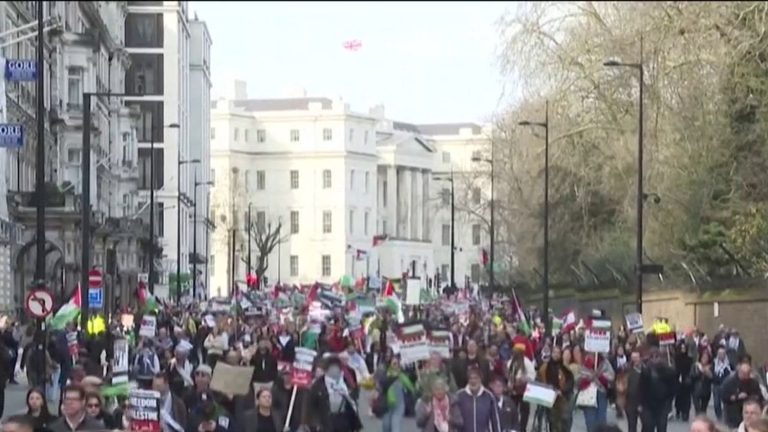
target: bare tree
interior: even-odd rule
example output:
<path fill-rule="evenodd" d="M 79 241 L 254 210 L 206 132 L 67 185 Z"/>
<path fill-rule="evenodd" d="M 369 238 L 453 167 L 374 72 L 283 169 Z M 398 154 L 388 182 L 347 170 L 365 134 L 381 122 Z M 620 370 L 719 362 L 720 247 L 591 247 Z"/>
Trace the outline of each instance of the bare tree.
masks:
<path fill-rule="evenodd" d="M 253 273 L 261 280 L 262 277 L 266 272 L 269 267 L 269 257 L 276 247 L 287 240 L 287 236 L 282 234 L 282 222 L 280 220 L 274 227 L 270 224 L 259 224 L 251 222 L 249 229 L 251 234 L 251 240 L 255 248 L 254 253 L 255 263 L 251 263 Z M 244 256 L 243 261 L 247 263 L 247 258 Z"/>

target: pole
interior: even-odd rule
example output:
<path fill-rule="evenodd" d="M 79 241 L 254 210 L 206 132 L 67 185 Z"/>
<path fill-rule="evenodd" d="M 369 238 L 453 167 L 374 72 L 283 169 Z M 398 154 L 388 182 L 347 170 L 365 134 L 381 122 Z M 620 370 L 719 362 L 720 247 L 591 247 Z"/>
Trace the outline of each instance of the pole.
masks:
<path fill-rule="evenodd" d="M 494 195 L 494 165 L 493 144 L 492 140 L 491 147 L 491 153 L 490 166 L 491 170 L 490 177 L 491 175 L 490 208 L 490 269 L 489 282 L 491 293 L 493 293 L 495 289 L 495 275 L 494 271 L 495 251 L 495 236 Z"/>
<path fill-rule="evenodd" d="M 44 7 L 43 1 L 37 1 L 37 74 L 36 78 L 37 120 L 36 177 L 36 262 L 35 273 L 36 285 L 45 287 L 46 283 L 45 268 L 45 180 L 45 121 L 44 58 L 44 21 L 43 17 Z M 45 348 L 44 320 L 38 319 L 36 323 L 36 347 L 39 352 L 43 352 Z M 45 376 L 45 362 L 39 362 L 38 367 L 39 377 Z M 14 372 L 15 365 L 11 369 L 11 377 Z M 45 380 L 42 385 L 45 389 Z"/>
<path fill-rule="evenodd" d="M 192 291 L 193 300 L 197 300 L 197 227 L 197 213 L 196 209 L 197 201 L 197 189 L 198 185 L 197 180 L 197 169 L 195 169 L 194 179 L 193 202 L 193 248 Z"/>
<path fill-rule="evenodd" d="M 231 247 L 231 255 L 230 257 L 231 261 L 230 288 L 230 293 L 234 294 L 235 284 L 235 272 L 236 266 L 235 259 L 236 239 L 236 235 L 237 231 L 234 227 L 232 230 Z"/>
<path fill-rule="evenodd" d="M 544 124 L 545 132 L 545 166 L 544 173 L 545 177 L 544 194 L 544 263 L 543 286 L 544 291 L 543 296 L 543 315 L 545 326 L 545 338 L 551 336 L 552 324 L 549 317 L 549 102 L 547 99 L 545 109 L 545 120 Z"/>
<path fill-rule="evenodd" d="M 86 330 L 87 326 L 89 311 L 88 304 L 88 273 L 90 269 L 90 246 L 91 241 L 90 237 L 91 221 L 90 183 L 91 153 L 91 94 L 87 93 L 83 93 L 83 133 L 81 161 L 82 200 L 81 209 L 81 234 L 82 238 L 81 255 L 81 281 L 80 285 L 81 303 L 81 328 Z"/>
<path fill-rule="evenodd" d="M 450 259 L 451 273 L 451 286 L 452 290 L 456 290 L 455 277 L 455 209 L 454 186 L 454 181 L 453 172 L 451 169 L 451 175 L 450 179 L 451 187 L 451 241 L 450 239 L 451 247 Z"/>
<path fill-rule="evenodd" d="M 252 228 L 251 221 L 252 221 L 251 216 L 251 212 L 252 206 L 250 201 L 248 205 L 247 222 L 246 227 L 248 243 L 247 254 L 247 270 L 246 275 L 250 274 L 252 266 L 252 252 L 251 245 L 252 241 L 251 236 L 251 226 Z"/>
<path fill-rule="evenodd" d="M 637 226 L 636 259 L 636 272 L 637 282 L 636 303 L 637 311 L 642 314 L 643 288 L 643 275 L 642 271 L 643 255 L 643 188 L 644 155 L 643 140 L 643 125 L 644 121 L 643 104 L 644 75 L 643 60 L 643 40 L 641 35 L 640 44 L 639 81 L 639 105 L 638 146 L 638 168 L 637 191 Z"/>
<path fill-rule="evenodd" d="M 277 281 L 279 285 L 281 281 L 281 255 L 282 257 L 281 250 L 281 237 L 280 239 L 281 233 L 281 224 L 279 224 L 277 229 L 278 243 L 278 275 Z M 353 277 L 354 275 L 354 269 L 353 271 Z"/>
<path fill-rule="evenodd" d="M 154 123 L 152 118 L 150 118 L 150 155 L 149 159 L 150 165 L 150 178 L 149 182 L 150 196 L 150 213 L 149 220 L 150 240 L 149 263 L 148 277 L 149 279 L 149 290 L 151 294 L 154 294 L 155 273 L 154 267 L 155 237 L 155 214 L 156 210 L 155 199 L 155 187 L 154 164 Z"/>
<path fill-rule="evenodd" d="M 206 255 L 205 264 L 205 286 L 208 291 L 205 297 L 207 298 L 210 291 L 208 287 L 209 283 L 208 277 L 209 259 L 210 256 L 209 251 L 209 233 L 208 218 L 204 219 L 205 229 L 205 251 Z"/>
<path fill-rule="evenodd" d="M 182 215 L 181 206 L 182 202 L 181 197 L 181 169 L 182 165 L 180 145 L 181 144 L 180 140 L 177 140 L 178 144 L 177 173 L 177 258 L 176 281 L 176 300 L 177 304 L 181 304 L 181 267 L 182 263 L 181 252 L 181 231 Z"/>

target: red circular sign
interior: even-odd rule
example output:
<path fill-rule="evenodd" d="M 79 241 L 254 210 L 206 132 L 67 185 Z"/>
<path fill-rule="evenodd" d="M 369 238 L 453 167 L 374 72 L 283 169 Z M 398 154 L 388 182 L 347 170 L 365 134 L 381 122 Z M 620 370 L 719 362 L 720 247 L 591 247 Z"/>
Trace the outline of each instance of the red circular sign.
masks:
<path fill-rule="evenodd" d="M 103 281 L 102 274 L 99 270 L 95 269 L 93 269 L 89 271 L 89 287 L 92 288 L 101 288 L 103 285 Z"/>

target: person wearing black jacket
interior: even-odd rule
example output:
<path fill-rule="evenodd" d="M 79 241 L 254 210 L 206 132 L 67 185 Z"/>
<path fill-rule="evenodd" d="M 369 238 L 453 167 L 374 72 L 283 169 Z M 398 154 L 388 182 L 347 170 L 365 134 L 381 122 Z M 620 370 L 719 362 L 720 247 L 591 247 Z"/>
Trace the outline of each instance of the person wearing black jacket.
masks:
<path fill-rule="evenodd" d="M 744 401 L 750 398 L 756 398 L 762 402 L 762 396 L 759 384 L 751 375 L 752 371 L 750 365 L 746 363 L 741 363 L 737 368 L 736 372 L 725 379 L 721 386 L 721 395 L 725 410 L 725 423 L 731 428 L 737 428 L 742 421 L 742 410 Z"/>
<path fill-rule="evenodd" d="M 681 341 L 677 346 L 677 353 L 675 357 L 675 366 L 678 377 L 677 393 L 675 399 L 676 418 L 687 423 L 689 419 L 692 399 L 692 384 L 691 373 L 693 365 L 693 360 L 690 356 L 685 341 Z"/>
<path fill-rule="evenodd" d="M 671 402 L 676 393 L 676 385 L 677 373 L 672 367 L 664 363 L 658 348 L 652 346 L 649 350 L 649 357 L 647 365 L 641 372 L 639 384 L 640 389 L 642 432 L 666 432 L 669 413 L 671 409 Z"/>
<path fill-rule="evenodd" d="M 3 415 L 5 398 L 5 388 L 13 369 L 8 367 L 0 367 L 0 419 Z M 5 345 L 4 340 L 0 339 L 0 365 L 9 365 L 11 361 L 10 349 Z"/>
<path fill-rule="evenodd" d="M 712 392 L 714 409 L 716 417 L 719 421 L 723 421 L 723 400 L 721 396 L 721 391 L 722 383 L 732 374 L 733 368 L 728 360 L 725 347 L 719 347 L 716 354 L 713 364 Z"/>
<path fill-rule="evenodd" d="M 32 420 L 34 424 L 34 432 L 45 432 L 49 430 L 48 426 L 58 418 L 51 414 L 44 394 L 38 389 L 32 388 L 27 393 L 26 401 L 27 409 L 27 414 Z"/>
<path fill-rule="evenodd" d="M 277 361 L 270 349 L 270 343 L 268 339 L 264 338 L 259 342 L 259 346 L 257 351 L 250 360 L 250 365 L 254 367 L 252 379 L 252 383 L 262 386 L 271 386 L 277 377 L 278 373 L 278 368 Z"/>

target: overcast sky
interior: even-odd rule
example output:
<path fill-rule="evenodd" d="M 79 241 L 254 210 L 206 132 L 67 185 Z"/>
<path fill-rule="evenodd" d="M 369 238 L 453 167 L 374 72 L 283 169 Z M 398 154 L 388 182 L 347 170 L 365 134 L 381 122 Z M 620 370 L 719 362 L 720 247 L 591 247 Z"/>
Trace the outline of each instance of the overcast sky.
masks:
<path fill-rule="evenodd" d="M 262 98 L 286 96 L 288 88 L 304 87 L 310 96 L 341 96 L 357 111 L 366 111 L 372 105 L 383 102 L 388 117 L 413 123 L 468 121 L 484 121 L 497 107 L 504 88 L 496 59 L 498 39 L 495 21 L 515 3 L 493 2 L 451 3 L 417 2 L 312 2 L 196 2 L 190 2 L 191 10 L 207 22 L 213 40 L 212 55 L 213 94 L 222 94 L 222 87 L 236 78 L 247 81 L 249 96 Z M 344 49 L 344 42 L 357 39 L 363 44 L 358 51 Z"/>

